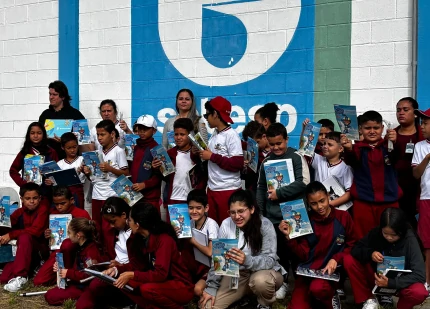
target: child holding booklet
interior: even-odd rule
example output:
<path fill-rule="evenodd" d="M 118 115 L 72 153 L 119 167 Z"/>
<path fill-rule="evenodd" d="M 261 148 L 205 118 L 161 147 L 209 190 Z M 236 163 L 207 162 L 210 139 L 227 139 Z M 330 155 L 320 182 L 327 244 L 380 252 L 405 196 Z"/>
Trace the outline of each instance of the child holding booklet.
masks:
<path fill-rule="evenodd" d="M 70 299 L 75 300 L 79 298 L 83 292 L 84 287 L 80 281 L 88 277 L 88 275 L 81 271 L 101 261 L 101 253 L 97 244 L 98 235 L 95 222 L 87 219 L 88 218 L 73 218 L 68 227 L 68 233 L 70 241 L 78 246 L 73 267 L 69 268 L 59 269 L 56 262 L 53 267 L 53 272 L 58 274 L 60 278 L 69 279 L 66 289 L 62 289 L 58 287 L 53 288 L 47 291 L 45 295 L 45 299 L 49 305 L 62 305 L 66 299 Z"/>
<path fill-rule="evenodd" d="M 30 273 L 30 269 L 40 264 L 41 259 L 45 259 L 49 254 L 48 244 L 44 236 L 44 232 L 48 225 L 49 206 L 47 201 L 42 199 L 40 192 L 40 187 L 34 183 L 26 183 L 21 186 L 19 194 L 21 198 L 22 206 L 13 212 L 11 216 L 11 221 L 12 227 L 9 232 L 0 236 L 0 245 L 5 245 L 11 240 L 17 240 L 18 245 L 15 260 L 6 264 L 0 277 L 0 283 L 5 284 L 3 288 L 7 291 L 12 292 L 18 292 L 27 281 Z"/>
<path fill-rule="evenodd" d="M 75 253 L 77 249 L 77 246 L 71 242 L 69 238 L 63 240 L 60 249 L 52 251 L 48 259 L 41 267 L 34 278 L 34 286 L 42 285 L 51 286 L 56 282 L 56 275 L 52 272 L 52 268 L 56 260 L 56 253 L 59 252 L 63 253 L 64 264 L 67 269 L 73 266 Z M 73 218 L 85 218 L 89 220 L 91 219 L 87 211 L 76 207 L 74 203 L 74 198 L 71 192 L 67 187 L 55 186 L 53 189 L 53 203 L 55 207 L 50 209 L 50 214 L 54 215 L 57 214 L 71 214 Z M 52 230 L 49 228 L 45 230 L 44 235 L 46 239 L 51 239 L 52 235 L 51 236 Z M 61 139 L 63 138 L 64 134 Z"/>
<path fill-rule="evenodd" d="M 316 181 L 307 185 L 305 191 L 305 195 L 307 202 L 311 209 L 309 216 L 314 233 L 293 239 L 289 239 L 291 226 L 286 221 L 282 221 L 279 225 L 279 229 L 284 236 L 287 245 L 296 256 L 300 262 L 299 266 L 305 268 L 320 270 L 324 273 L 333 274 L 336 270 L 338 265 L 342 265 L 345 254 L 349 253 L 355 242 L 355 237 L 353 231 L 353 222 L 348 212 L 338 210 L 329 204 L 329 197 L 326 189 L 322 183 Z M 316 278 L 312 278 L 301 276 L 297 276 L 291 300 L 288 308 L 293 309 L 311 308 L 311 302 L 308 294 L 322 304 L 322 308 L 340 308 L 340 301 L 336 294 L 335 296 L 336 286 L 333 281 Z M 335 307 L 332 302 L 337 304 L 338 307 Z"/>
<path fill-rule="evenodd" d="M 329 119 L 321 119 L 316 122 L 322 125 L 319 133 L 318 140 L 317 144 L 315 148 L 315 153 L 322 155 L 322 147 L 326 138 L 328 133 L 330 133 L 334 131 L 334 123 Z"/>
<path fill-rule="evenodd" d="M 373 229 L 352 248 L 350 255 L 344 256 L 344 267 L 350 279 L 355 301 L 357 303 L 364 303 L 363 308 L 370 309 L 375 309 L 379 308 L 378 304 L 372 294 L 372 288 L 376 285 L 380 287 L 394 288 L 400 291 L 398 293 L 399 300 L 397 304 L 397 309 L 411 309 L 415 306 L 421 304 L 428 296 L 428 292 L 424 286 L 425 280 L 425 267 L 419 244 L 412 230 L 407 222 L 404 212 L 400 209 L 396 208 L 387 208 L 382 213 L 379 226 Z M 384 259 L 390 257 L 404 257 L 404 269 L 413 271 L 394 279 L 389 279 L 383 275 L 375 274 L 377 263 L 382 263 Z"/>

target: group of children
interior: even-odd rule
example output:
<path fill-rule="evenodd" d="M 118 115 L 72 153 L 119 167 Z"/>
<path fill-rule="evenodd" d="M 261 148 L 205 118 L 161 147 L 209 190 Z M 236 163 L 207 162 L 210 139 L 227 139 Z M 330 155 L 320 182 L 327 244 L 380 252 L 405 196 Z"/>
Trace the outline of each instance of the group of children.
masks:
<path fill-rule="evenodd" d="M 175 146 L 166 152 L 177 170 L 164 178 L 160 171 L 161 161 L 154 159 L 150 150 L 158 144 L 153 138 L 158 125 L 152 115 L 143 115 L 134 123 L 133 130 L 138 134 L 132 162 L 127 162 L 124 150 L 117 143 L 118 133 L 112 120 L 103 120 L 96 125 L 97 138 L 103 161 L 99 167 L 108 177 L 92 181 L 92 218 L 83 208 L 83 184 L 67 188 L 55 186 L 47 179 L 39 186 L 24 179 L 21 174 L 26 154 L 42 154 L 46 162 L 58 160 L 55 151 L 48 146 L 46 131 L 37 121 L 29 125 L 23 147 L 11 166 L 10 175 L 20 188 L 22 207 L 11 215 L 12 229 L 0 233 L 0 244 L 6 244 L 11 240 L 18 240 L 15 261 L 5 264 L 0 280 L 5 290 L 15 292 L 21 289 L 34 269 L 38 269 L 34 285 L 54 285 L 57 275 L 68 280 L 67 289 L 53 288 L 44 295 L 49 304 L 60 305 L 68 298 L 77 299 L 77 308 L 101 308 L 116 301 L 120 305 L 134 303 L 143 308 L 181 308 L 197 295 L 200 308 L 226 308 L 249 292 L 257 295 L 258 308 L 270 308 L 275 299 L 284 298 L 287 290 L 287 272 L 301 266 L 331 274 L 336 271 L 350 278 L 355 302 L 368 309 L 379 307 L 371 292 L 374 285 L 398 289 L 398 309 L 411 308 L 427 299 L 430 279 L 430 239 L 425 227 L 430 222 L 428 177 L 427 168 L 430 161 L 430 111 L 414 111 L 421 120 L 420 131 L 425 139 L 415 144 L 411 167 L 414 177 L 422 179 L 418 231 L 426 256 L 425 265 L 417 239 L 398 204 L 403 192 L 398 184 L 395 164 L 400 156 L 398 147 L 388 147 L 390 141 L 396 144 L 397 130 L 387 129 L 383 138 L 383 118 L 377 111 L 368 111 L 359 117 L 360 141 L 351 141 L 344 135 L 334 131 L 334 124 L 326 119 L 318 121 L 322 126 L 315 153 L 312 157 L 304 156 L 288 145 L 288 135 L 284 125 L 276 122 L 277 104 L 269 103 L 257 111 L 254 119 L 244 128 L 243 141 L 232 127 L 231 103 L 223 97 L 216 97 L 205 104 L 206 112 L 203 116 L 214 131 L 206 149 L 198 151 L 187 136 L 194 133 L 194 123 L 188 118 L 178 118 L 173 125 Z M 339 297 L 343 290 L 342 282 L 297 276 L 288 309 L 311 308 L 315 300 L 325 308 L 340 308 Z M 230 258 L 240 264 L 240 277 L 237 282 L 214 274 L 213 269 L 194 260 L 194 247 L 209 258 L 212 254 L 212 240 L 218 238 L 237 238 L 240 246 L 229 251 Z M 209 236 L 208 246 L 203 246 L 193 238 L 178 240 L 175 228 L 161 220 L 160 209 L 161 183 L 164 179 L 166 186 L 165 205 L 187 203 L 192 226 Z M 303 198 L 307 202 L 313 234 L 289 239 L 290 227 L 283 218 L 279 204 Z M 55 260 L 55 251 L 50 253 L 47 241 L 51 233 L 48 227 L 48 215 L 57 213 L 73 215 L 68 233 L 59 250 L 64 255 L 64 269 L 59 270 Z M 83 182 L 90 177 L 90 171 L 78 154 L 78 140 L 72 132 L 61 136 L 61 145 L 67 157 L 57 163 L 62 169 L 74 167 Z M 291 159 L 294 179 L 291 184 L 268 190 L 264 162 Z M 383 261 L 384 256 L 404 256 L 406 269 L 413 271 L 394 280 L 375 273 L 375 264 Z M 143 198 L 131 208 L 109 186 L 121 175 L 131 176 L 133 190 L 142 193 Z M 97 279 L 90 280 L 81 270 L 102 261 L 110 261 L 106 274 L 117 279 L 111 285 Z M 254 139 L 259 148 L 257 173 L 250 169 L 243 155 L 248 137 Z M 332 200 L 322 182 L 333 175 L 345 189 L 345 194 Z M 354 203 L 348 212 L 335 208 L 350 201 Z M 188 171 L 196 165 L 193 182 L 188 181 Z M 127 285 L 133 287 L 133 293 L 123 288 Z"/>

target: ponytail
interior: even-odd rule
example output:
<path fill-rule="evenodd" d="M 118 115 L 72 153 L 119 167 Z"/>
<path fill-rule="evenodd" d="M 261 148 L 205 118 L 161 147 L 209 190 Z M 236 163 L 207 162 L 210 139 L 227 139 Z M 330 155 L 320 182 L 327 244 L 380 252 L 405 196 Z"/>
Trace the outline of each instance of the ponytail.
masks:
<path fill-rule="evenodd" d="M 83 233 L 84 236 L 86 240 L 95 242 L 98 244 L 99 235 L 96 222 L 92 220 L 89 220 L 85 218 L 74 218 L 70 221 L 69 225 L 69 229 L 73 231 L 75 233 L 79 233 L 79 232 Z"/>

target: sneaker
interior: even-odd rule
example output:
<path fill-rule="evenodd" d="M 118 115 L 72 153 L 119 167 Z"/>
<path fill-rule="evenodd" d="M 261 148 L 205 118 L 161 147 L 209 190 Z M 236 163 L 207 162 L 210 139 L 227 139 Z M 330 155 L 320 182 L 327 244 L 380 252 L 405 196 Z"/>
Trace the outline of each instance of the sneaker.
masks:
<path fill-rule="evenodd" d="M 24 284 L 28 282 L 27 278 L 21 277 L 18 276 L 18 277 L 12 279 L 8 281 L 9 282 L 5 285 L 4 286 L 4 290 L 11 292 L 16 292 L 21 289 Z"/>
<path fill-rule="evenodd" d="M 271 309 L 272 307 L 271 306 L 267 306 L 259 304 L 257 305 L 257 309 Z"/>
<path fill-rule="evenodd" d="M 362 309 L 378 309 L 379 307 L 379 306 L 376 300 L 374 299 L 368 299 L 363 305 Z"/>
<path fill-rule="evenodd" d="M 281 286 L 276 292 L 276 299 L 281 300 L 283 300 L 285 298 L 288 291 L 288 283 L 286 283 L 284 282 Z"/>
<path fill-rule="evenodd" d="M 333 309 L 341 309 L 341 304 L 339 294 L 336 292 L 333 297 L 332 300 L 332 305 Z"/>
<path fill-rule="evenodd" d="M 336 292 L 338 295 L 340 299 L 345 299 L 345 293 L 343 289 L 337 289 Z"/>
<path fill-rule="evenodd" d="M 382 296 L 378 296 L 377 298 L 379 305 L 383 308 L 389 308 L 393 307 L 394 304 L 393 299 L 391 296 L 381 295 Z"/>

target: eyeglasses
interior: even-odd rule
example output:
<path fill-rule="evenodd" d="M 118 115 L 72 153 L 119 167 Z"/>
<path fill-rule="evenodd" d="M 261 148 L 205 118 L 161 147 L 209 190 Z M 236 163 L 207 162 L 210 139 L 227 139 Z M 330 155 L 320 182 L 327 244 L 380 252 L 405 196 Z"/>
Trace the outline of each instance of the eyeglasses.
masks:
<path fill-rule="evenodd" d="M 232 210 L 228 210 L 227 212 L 229 216 L 234 217 L 236 214 L 240 216 L 244 214 L 246 210 L 250 209 L 248 207 L 246 208 L 240 209 L 236 211 Z"/>
<path fill-rule="evenodd" d="M 207 113 L 202 116 L 207 120 L 208 120 L 209 115 L 214 114 L 212 113 Z"/>

